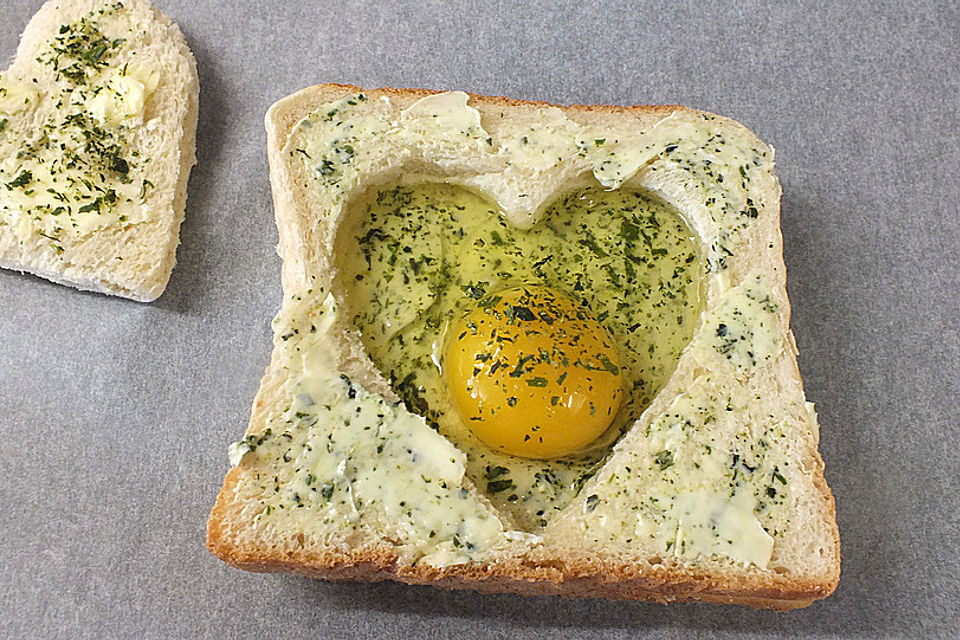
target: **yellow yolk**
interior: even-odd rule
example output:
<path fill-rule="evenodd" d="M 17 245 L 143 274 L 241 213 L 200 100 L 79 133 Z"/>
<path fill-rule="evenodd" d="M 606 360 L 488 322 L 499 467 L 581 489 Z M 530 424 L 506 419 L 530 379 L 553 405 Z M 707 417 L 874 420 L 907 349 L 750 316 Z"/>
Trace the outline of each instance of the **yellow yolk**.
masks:
<path fill-rule="evenodd" d="M 620 364 L 614 342 L 602 325 L 583 307 L 563 295 L 543 286 L 509 288 L 487 296 L 452 328 L 443 368 L 453 400 L 466 425 L 489 447 L 517 456 L 542 459 L 561 457 L 578 452 L 602 434 L 609 427 L 620 406 L 622 395 Z"/>

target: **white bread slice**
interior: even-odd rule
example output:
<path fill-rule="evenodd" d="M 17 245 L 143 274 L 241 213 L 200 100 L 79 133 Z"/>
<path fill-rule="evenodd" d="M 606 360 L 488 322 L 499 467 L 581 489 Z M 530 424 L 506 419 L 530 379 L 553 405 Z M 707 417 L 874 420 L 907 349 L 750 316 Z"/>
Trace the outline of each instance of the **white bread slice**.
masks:
<path fill-rule="evenodd" d="M 195 62 L 178 27 L 146 0 L 50 0 L 41 7 L 24 30 L 13 64 L 0 75 L 0 123 L 5 122 L 0 137 L 0 265 L 75 287 L 150 302 L 162 294 L 173 268 L 185 206 L 188 174 L 194 163 L 199 86 Z"/>
<path fill-rule="evenodd" d="M 246 438 L 231 448 L 232 464 L 208 523 L 207 548 L 231 565 L 251 571 L 286 571 L 330 580 L 384 580 L 484 591 L 675 602 L 697 600 L 785 610 L 804 606 L 833 592 L 839 579 L 840 551 L 833 497 L 823 478 L 816 415 L 804 397 L 789 320 L 779 219 L 780 186 L 773 172 L 772 150 L 734 121 L 679 106 L 557 106 L 476 95 L 448 94 L 422 101 L 434 92 L 327 85 L 310 87 L 277 102 L 267 113 L 268 151 L 283 266 L 284 303 L 276 319 L 273 355 L 255 400 Z M 333 254 L 336 233 L 350 196 L 411 172 L 431 174 L 490 194 L 513 224 L 528 225 L 547 202 L 573 179 L 591 171 L 610 188 L 624 180 L 654 192 L 678 208 L 700 243 L 708 270 L 702 320 L 673 375 L 573 501 L 538 534 L 514 531 L 464 475 L 462 454 L 401 405 L 365 353 L 356 332 L 341 320 Z M 339 166 L 336 184 L 311 169 L 297 143 L 304 128 L 326 120 L 341 142 L 347 134 L 362 168 Z M 577 153 L 576 137 L 588 140 L 614 140 L 625 153 L 615 168 Z M 562 156 L 557 164 L 513 153 L 521 134 Z M 292 416 L 303 393 L 328 406 L 296 421 Z M 716 342 L 721 324 L 746 347 L 729 350 Z M 697 540 L 710 526 L 719 534 L 704 544 Z M 671 464 L 658 463 L 658 452 L 671 450 Z M 476 129 L 469 106 L 479 114 L 481 129 Z M 651 511 L 651 498 L 668 507 Z M 750 324 L 742 314 L 763 319 Z"/>

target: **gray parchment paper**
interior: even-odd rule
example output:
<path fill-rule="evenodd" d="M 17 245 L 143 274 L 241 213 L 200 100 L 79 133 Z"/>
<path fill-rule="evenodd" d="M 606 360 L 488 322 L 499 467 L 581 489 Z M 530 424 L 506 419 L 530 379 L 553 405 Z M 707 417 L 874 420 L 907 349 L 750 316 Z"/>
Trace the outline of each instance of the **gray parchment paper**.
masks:
<path fill-rule="evenodd" d="M 176 268 L 166 294 L 152 306 L 80 292 L 10 271 L 0 272 L 0 631 L 3 637 L 215 638 L 689 638 L 959 637 L 960 305 L 960 189 L 957 171 L 960 142 L 960 12 L 955 2 L 516 2 L 307 2 L 156 0 L 182 28 L 197 58 L 202 86 L 198 149 Z M 241 435 L 270 348 L 270 321 L 280 302 L 279 264 L 264 148 L 263 113 L 275 99 L 320 81 L 452 89 L 566 103 L 680 103 L 734 117 L 774 146 L 784 191 L 782 220 L 793 320 L 808 397 L 817 403 L 822 424 L 821 449 L 837 502 L 843 546 L 843 575 L 836 595 L 805 610 L 784 614 L 702 605 L 663 607 L 646 604 L 448 593 L 399 585 L 333 585 L 290 576 L 245 574 L 223 565 L 203 549 L 205 521 L 227 467 L 226 446 Z M 9 59 L 38 0 L 0 2 L 0 51 Z"/>

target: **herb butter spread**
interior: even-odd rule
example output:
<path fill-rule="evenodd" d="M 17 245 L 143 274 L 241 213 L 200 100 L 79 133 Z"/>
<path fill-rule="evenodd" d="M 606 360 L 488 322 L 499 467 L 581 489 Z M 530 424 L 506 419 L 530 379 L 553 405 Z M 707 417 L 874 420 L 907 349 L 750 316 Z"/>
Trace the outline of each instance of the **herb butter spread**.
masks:
<path fill-rule="evenodd" d="M 722 558 L 767 567 L 789 499 L 792 468 L 772 452 L 791 416 L 751 416 L 749 394 L 735 386 L 764 370 L 781 352 L 784 315 L 772 284 L 730 268 L 739 238 L 767 206 L 748 197 L 751 181 L 773 182 L 770 152 L 736 129 L 712 127 L 709 114 L 669 113 L 646 129 L 575 122 L 559 109 L 541 106 L 511 117 L 472 108 L 466 93 L 433 94 L 401 110 L 388 99 L 359 94 L 320 107 L 296 124 L 284 147 L 313 209 L 323 212 L 303 235 L 322 239 L 302 250 L 322 257 L 302 275 L 311 288 L 285 302 L 276 327 L 279 348 L 291 353 L 286 409 L 267 417 L 267 426 L 230 448 L 232 461 L 259 483 L 257 523 L 268 530 L 294 530 L 324 540 L 363 531 L 395 544 L 405 561 L 441 565 L 477 561 L 512 545 L 545 544 L 560 516 L 577 517 L 586 542 L 652 540 L 665 556 Z M 449 324 L 505 286 L 546 285 L 583 304 L 617 341 L 626 399 L 607 434 L 580 454 L 553 460 L 534 460 L 497 453 L 478 440 L 456 415 L 441 379 Z M 706 367 L 661 416 L 642 414 L 687 354 Z M 714 365 L 734 368 L 731 393 L 718 396 Z M 729 422 L 748 415 L 743 429 Z M 371 362 L 354 362 L 361 351 Z"/>
<path fill-rule="evenodd" d="M 143 126 L 148 103 L 161 81 L 158 73 L 145 61 L 138 61 L 135 54 L 145 36 L 133 26 L 122 28 L 116 16 L 126 10 L 121 2 L 109 4 L 59 28 L 54 37 L 39 48 L 31 75 L 8 73 L 0 74 L 0 144 L 6 151 L 0 165 L 0 224 L 10 226 L 21 243 L 39 235 L 49 240 L 48 247 L 60 255 L 64 250 L 62 242 L 66 236 L 81 237 L 106 227 L 131 225 L 143 219 L 145 194 L 153 186 L 144 176 L 151 159 L 138 147 L 135 127 Z M 53 89 L 39 93 L 38 86 Z"/>
<path fill-rule="evenodd" d="M 230 448 L 234 463 L 246 457 L 259 463 L 256 481 L 265 497 L 258 519 L 264 527 L 281 531 L 313 531 L 333 521 L 341 528 L 360 530 L 371 521 L 378 522 L 378 531 L 401 549 L 406 560 L 442 566 L 483 559 L 496 547 L 527 537 L 523 533 L 506 531 L 493 510 L 464 486 L 465 454 L 427 427 L 423 419 L 377 394 L 370 393 L 337 372 L 336 353 L 327 339 L 338 312 L 332 297 L 313 294 L 292 302 L 276 321 L 296 376 L 291 403 L 281 415 L 274 416 L 267 431 L 249 436 Z"/>
<path fill-rule="evenodd" d="M 616 458 L 580 496 L 581 524 L 586 538 L 598 543 L 616 540 L 650 540 L 663 554 L 691 558 L 700 553 L 717 555 L 766 567 L 772 556 L 775 538 L 783 535 L 783 512 L 790 510 L 790 481 L 794 472 L 786 456 L 788 448 L 784 426 L 791 419 L 788 415 L 760 415 L 751 408 L 764 398 L 723 392 L 725 387 L 705 374 L 674 400 L 667 410 L 654 418 L 642 434 L 621 450 Z"/>
<path fill-rule="evenodd" d="M 719 358 L 728 362 L 739 377 L 751 374 L 759 364 L 770 360 L 778 355 L 782 347 L 781 331 L 778 314 L 779 306 L 765 285 L 762 278 L 758 276 L 724 293 L 720 301 L 703 317 L 702 328 L 693 344 L 697 359 L 705 363 Z"/>

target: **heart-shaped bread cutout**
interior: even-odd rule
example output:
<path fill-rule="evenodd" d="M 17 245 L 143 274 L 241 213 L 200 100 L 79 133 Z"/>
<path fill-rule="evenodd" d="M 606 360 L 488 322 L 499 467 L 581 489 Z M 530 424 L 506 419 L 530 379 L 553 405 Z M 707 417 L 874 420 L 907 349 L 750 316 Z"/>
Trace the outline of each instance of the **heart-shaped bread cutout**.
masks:
<path fill-rule="evenodd" d="M 454 184 L 410 182 L 373 190 L 353 201 L 337 240 L 337 274 L 347 312 L 372 361 L 405 404 L 467 454 L 466 474 L 515 525 L 531 531 L 543 526 L 572 499 L 605 458 L 614 442 L 628 429 L 669 378 L 699 319 L 701 265 L 695 240 L 677 210 L 650 193 L 632 185 L 610 192 L 584 182 L 560 194 L 533 228 L 521 229 L 509 222 L 488 198 Z M 507 455 L 482 442 L 453 406 L 443 372 L 451 325 L 470 308 L 487 303 L 505 286 L 546 286 L 573 301 L 597 319 L 614 338 L 621 366 L 607 365 L 621 376 L 625 399 L 605 434 L 577 454 L 555 459 L 531 459 Z M 514 395 L 504 399 L 518 420 L 515 428 L 537 430 L 536 416 L 551 409 L 526 405 Z M 525 361 L 548 358 L 553 345 L 544 344 L 518 362 L 504 362 L 521 388 Z M 524 382 L 546 388 L 545 402 L 558 402 L 562 380 L 537 377 Z M 517 314 L 530 313 L 526 308 L 515 308 Z"/>
<path fill-rule="evenodd" d="M 25 29 L 13 64 L 0 74 L 0 265 L 75 286 L 149 302 L 161 294 L 170 276 L 184 211 L 187 179 L 194 157 L 198 85 L 195 62 L 178 27 L 145 0 L 106 1 L 66 0 L 46 2 Z"/>

